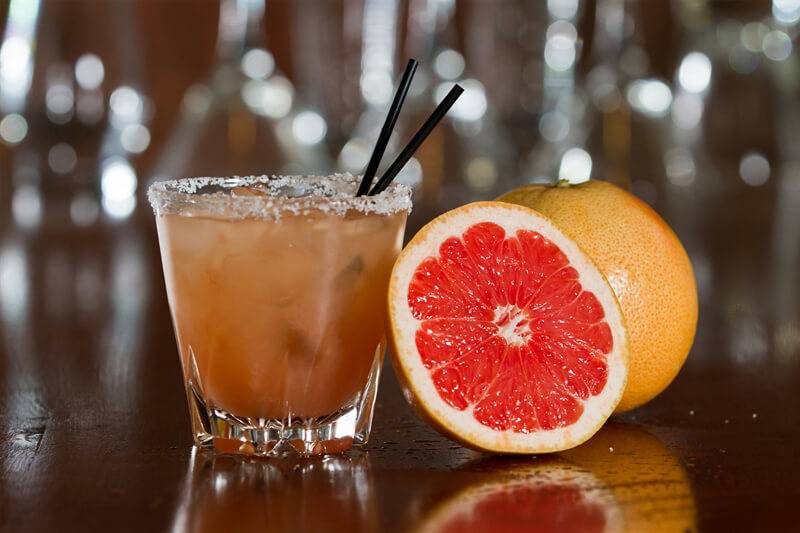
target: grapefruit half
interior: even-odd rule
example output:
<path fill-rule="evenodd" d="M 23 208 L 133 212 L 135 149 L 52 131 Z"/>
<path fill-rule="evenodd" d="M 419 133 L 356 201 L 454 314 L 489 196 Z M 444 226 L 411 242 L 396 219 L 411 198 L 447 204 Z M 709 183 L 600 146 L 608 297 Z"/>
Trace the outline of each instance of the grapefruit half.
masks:
<path fill-rule="evenodd" d="M 388 293 L 389 329 L 392 361 L 408 401 L 439 431 L 469 447 L 479 450 L 506 453 L 544 453 L 571 448 L 590 438 L 612 413 L 623 393 L 627 372 L 627 338 L 619 305 L 607 281 L 585 253 L 546 218 L 529 208 L 498 202 L 476 202 L 445 213 L 420 230 L 401 253 L 393 269 Z"/>

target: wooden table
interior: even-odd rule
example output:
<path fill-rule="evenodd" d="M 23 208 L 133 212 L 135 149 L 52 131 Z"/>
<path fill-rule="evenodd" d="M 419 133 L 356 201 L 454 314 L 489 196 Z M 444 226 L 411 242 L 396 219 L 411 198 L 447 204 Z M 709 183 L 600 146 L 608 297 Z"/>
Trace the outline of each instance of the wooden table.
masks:
<path fill-rule="evenodd" d="M 680 232 L 697 265 L 702 309 L 697 340 L 688 362 L 672 386 L 651 404 L 613 420 L 583 448 L 556 456 L 516 459 L 483 455 L 465 449 L 436 434 L 409 411 L 390 370 L 384 374 L 372 440 L 366 452 L 322 460 L 242 463 L 193 453 L 176 349 L 168 313 L 152 219 L 146 204 L 126 223 L 104 223 L 82 230 L 45 218 L 38 230 L 27 232 L 5 221 L 0 250 L 2 285 L 0 335 L 0 531 L 134 531 L 287 530 L 291 524 L 301 530 L 394 531 L 463 526 L 472 518 L 486 520 L 504 531 L 573 526 L 588 530 L 624 519 L 631 529 L 771 531 L 793 529 L 800 490 L 800 401 L 798 297 L 797 227 L 787 223 L 796 209 L 777 209 L 776 193 L 733 188 L 711 202 L 681 203 L 661 194 L 658 207 Z M 418 212 L 409 229 L 418 228 L 424 215 Z"/>

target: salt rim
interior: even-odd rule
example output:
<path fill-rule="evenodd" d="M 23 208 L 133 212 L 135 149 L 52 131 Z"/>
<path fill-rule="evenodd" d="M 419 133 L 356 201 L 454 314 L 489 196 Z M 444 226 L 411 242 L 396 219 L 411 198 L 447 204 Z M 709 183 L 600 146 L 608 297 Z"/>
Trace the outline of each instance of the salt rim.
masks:
<path fill-rule="evenodd" d="M 353 210 L 366 214 L 387 215 L 402 211 L 411 212 L 411 188 L 395 182 L 382 192 L 374 196 L 355 196 L 361 177 L 346 173 L 322 176 L 318 175 L 205 177 L 185 178 L 155 182 L 148 188 L 148 199 L 156 215 L 205 216 L 227 219 L 252 219 L 279 220 L 283 214 L 302 215 L 318 211 L 340 217 Z M 204 187 L 217 186 L 229 189 L 235 187 L 260 185 L 267 194 L 262 196 L 236 196 L 221 192 L 197 193 Z M 301 197 L 289 197 L 284 188 L 301 187 L 311 193 Z"/>

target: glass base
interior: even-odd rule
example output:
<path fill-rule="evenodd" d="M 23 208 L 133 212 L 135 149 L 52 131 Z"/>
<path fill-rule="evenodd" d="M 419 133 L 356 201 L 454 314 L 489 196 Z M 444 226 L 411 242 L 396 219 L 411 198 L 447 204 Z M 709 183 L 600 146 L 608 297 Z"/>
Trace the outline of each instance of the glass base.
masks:
<path fill-rule="evenodd" d="M 204 400 L 200 390 L 190 378 L 187 384 L 187 392 L 194 439 L 197 446 L 220 453 L 265 457 L 281 457 L 289 455 L 307 456 L 345 452 L 355 446 L 363 446 L 368 441 L 380 373 L 382 357 L 376 357 L 367 385 L 352 401 L 332 414 L 314 418 L 291 416 L 281 419 L 270 419 L 243 417 L 212 407 Z"/>

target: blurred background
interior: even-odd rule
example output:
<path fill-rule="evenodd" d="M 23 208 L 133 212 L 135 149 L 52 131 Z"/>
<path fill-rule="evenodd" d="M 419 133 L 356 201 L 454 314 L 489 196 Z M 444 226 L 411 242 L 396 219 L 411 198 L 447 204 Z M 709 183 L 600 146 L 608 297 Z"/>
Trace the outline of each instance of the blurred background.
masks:
<path fill-rule="evenodd" d="M 34 290 L 49 295 L 46 307 L 96 306 L 109 294 L 109 273 L 121 271 L 120 291 L 130 279 L 156 275 L 146 263 L 155 248 L 146 188 L 153 179 L 178 176 L 347 171 L 362 171 L 390 102 L 396 78 L 410 56 L 422 62 L 385 160 L 385 167 L 452 84 L 459 82 L 467 92 L 399 176 L 415 190 L 411 232 L 438 213 L 471 200 L 488 199 L 523 183 L 603 178 L 629 188 L 670 221 L 691 254 L 703 299 L 722 290 L 724 307 L 704 316 L 731 325 L 737 358 L 758 357 L 775 339 L 780 353 L 791 353 L 800 343 L 796 282 L 800 253 L 800 104 L 800 56 L 796 51 L 800 0 L 669 0 L 646 2 L 619 0 L 365 0 L 344 2 L 304 0 L 110 1 L 1 0 L 0 5 L 0 215 L 2 222 L 2 299 L 7 321 L 14 323 Z M 766 331 L 753 308 L 777 319 L 776 331 Z"/>
<path fill-rule="evenodd" d="M 0 269 L 5 332 L 26 329 L 25 313 L 34 312 L 48 323 L 62 316 L 119 317 L 126 333 L 140 320 L 146 294 L 131 294 L 130 286 L 160 282 L 146 188 L 154 179 L 177 176 L 362 171 L 393 94 L 395 78 L 410 56 L 422 62 L 384 162 L 384 167 L 455 81 L 467 91 L 398 178 L 415 188 L 410 234 L 436 214 L 474 199 L 489 199 L 522 183 L 603 178 L 628 188 L 657 209 L 672 225 L 691 253 L 702 300 L 722 303 L 700 317 L 723 329 L 735 360 L 746 363 L 764 356 L 774 344 L 774 357 L 789 357 L 800 345 L 797 280 L 800 261 L 800 54 L 796 51 L 800 0 L 679 0 L 644 2 L 621 0 L 369 0 L 344 2 L 303 0 L 113 1 L 3 0 L 0 4 Z M 698 342 L 721 342 L 705 338 L 702 326 Z M 769 316 L 768 327 L 756 316 Z"/>

